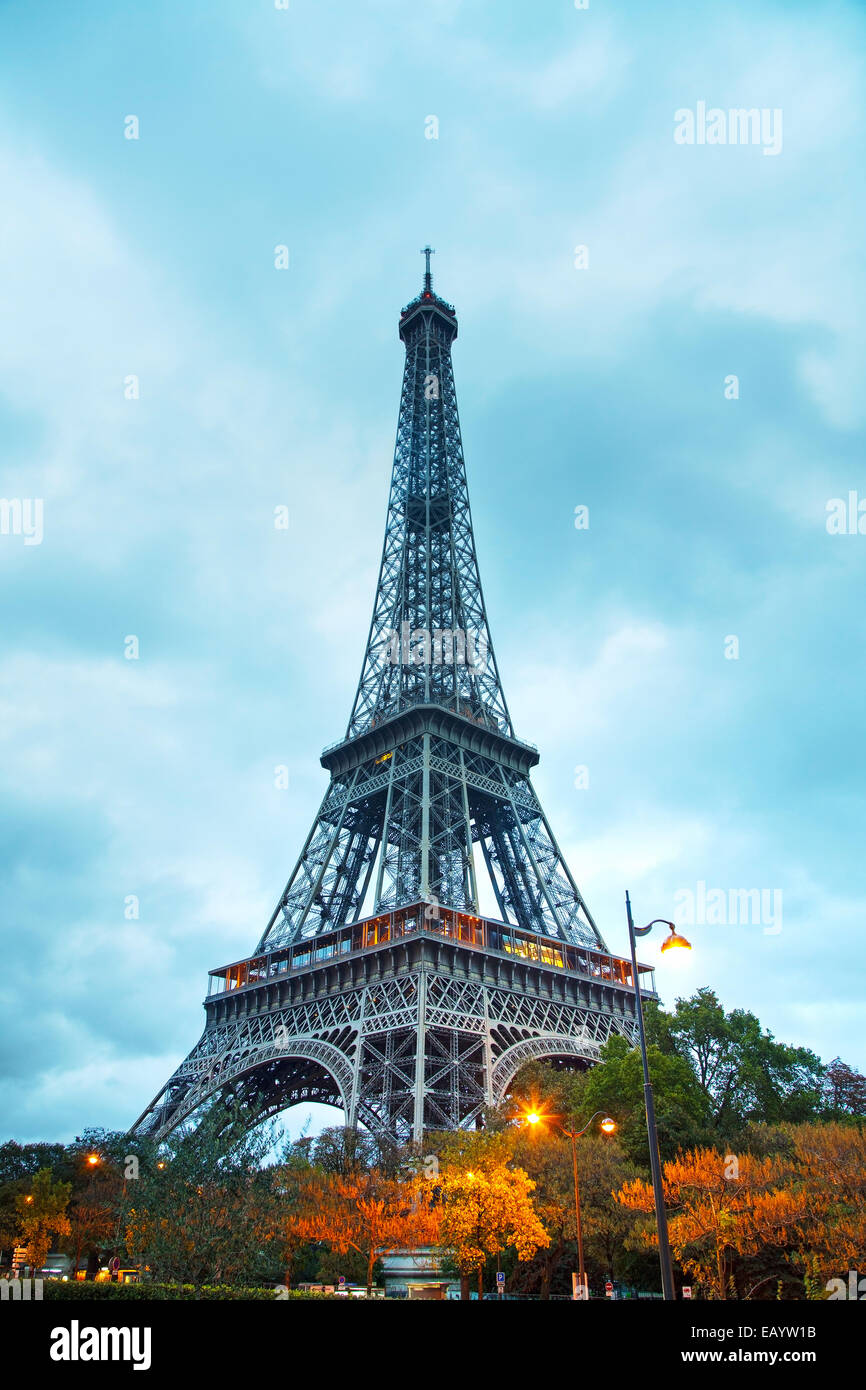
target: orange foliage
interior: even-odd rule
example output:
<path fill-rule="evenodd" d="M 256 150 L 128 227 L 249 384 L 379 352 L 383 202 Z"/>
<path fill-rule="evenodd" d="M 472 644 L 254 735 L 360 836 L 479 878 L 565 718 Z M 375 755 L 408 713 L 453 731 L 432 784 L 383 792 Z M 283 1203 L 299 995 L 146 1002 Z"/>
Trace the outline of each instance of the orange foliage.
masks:
<path fill-rule="evenodd" d="M 419 1195 L 416 1185 L 389 1180 L 376 1171 L 345 1176 L 313 1170 L 300 1178 L 295 1210 L 286 1220 L 287 1233 L 292 1237 L 325 1243 L 338 1254 L 353 1249 L 367 1259 L 367 1286 L 370 1291 L 375 1260 L 381 1254 L 393 1250 L 435 1244 L 439 1234 L 439 1214 Z"/>
<path fill-rule="evenodd" d="M 785 1151 L 765 1157 L 724 1155 L 714 1149 L 693 1150 L 664 1165 L 664 1188 L 671 1248 L 682 1268 L 719 1300 L 728 1297 L 734 1256 L 752 1256 L 773 1245 L 784 1251 L 789 1262 L 812 1274 L 831 1277 L 860 1266 L 866 1251 L 866 1133 L 849 1125 L 786 1125 L 776 1132 L 787 1139 Z M 613 1194 L 622 1205 L 640 1212 L 653 1212 L 653 1193 L 650 1184 L 636 1179 Z M 656 1231 L 648 1226 L 643 1235 L 648 1244 L 657 1243 Z"/>

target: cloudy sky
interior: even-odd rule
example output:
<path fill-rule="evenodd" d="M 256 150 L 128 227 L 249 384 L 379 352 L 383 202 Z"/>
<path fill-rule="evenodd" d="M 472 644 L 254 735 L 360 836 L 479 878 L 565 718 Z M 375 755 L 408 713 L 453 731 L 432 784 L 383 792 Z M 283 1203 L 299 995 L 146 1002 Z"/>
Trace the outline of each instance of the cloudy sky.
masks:
<path fill-rule="evenodd" d="M 780 891 L 782 921 L 694 923 L 692 957 L 657 974 L 665 1002 L 708 983 L 727 1006 L 754 1010 L 777 1037 L 864 1067 L 864 535 L 827 533 L 828 501 L 864 496 L 864 8 L 853 0 L 615 3 L 366 0 L 197 0 L 42 7 L 7 0 L 1 17 L 0 495 L 44 502 L 41 544 L 27 544 L 10 511 L 0 542 L 0 788 L 2 952 L 1 1137 L 67 1139 L 87 1124 L 127 1127 L 199 1037 L 207 970 L 251 952 L 293 865 L 327 782 L 317 756 L 343 732 L 358 677 L 380 553 L 402 365 L 396 315 L 419 288 L 424 242 L 434 245 L 435 286 L 459 311 L 454 359 L 479 555 L 499 665 L 517 732 L 541 748 L 535 785 L 608 945 L 625 951 L 624 889 L 641 920 L 681 912 L 697 889 Z M 781 111 L 782 146 L 675 141 L 676 111 Z M 289 507 L 288 530 L 272 525 L 278 505 Z M 589 528 L 575 529 L 575 507 L 589 507 Z"/>

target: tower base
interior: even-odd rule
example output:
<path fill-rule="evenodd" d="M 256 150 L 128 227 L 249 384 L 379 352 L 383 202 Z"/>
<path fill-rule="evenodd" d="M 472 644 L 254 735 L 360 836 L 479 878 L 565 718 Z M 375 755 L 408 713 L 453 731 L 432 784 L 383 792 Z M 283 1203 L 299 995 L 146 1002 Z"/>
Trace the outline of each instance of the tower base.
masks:
<path fill-rule="evenodd" d="M 159 1140 L 217 1095 L 249 1115 L 250 1125 L 302 1101 L 317 1101 L 343 1108 L 347 1123 L 399 1142 L 420 1141 L 424 1132 L 480 1126 L 485 1107 L 500 1103 L 519 1068 L 531 1059 L 557 1059 L 574 1066 L 591 1065 L 613 1032 L 634 1040 L 637 1021 L 630 961 L 445 907 L 419 903 L 211 972 L 205 1033 L 132 1129 Z M 655 998 L 652 970 L 640 965 L 642 995 Z"/>

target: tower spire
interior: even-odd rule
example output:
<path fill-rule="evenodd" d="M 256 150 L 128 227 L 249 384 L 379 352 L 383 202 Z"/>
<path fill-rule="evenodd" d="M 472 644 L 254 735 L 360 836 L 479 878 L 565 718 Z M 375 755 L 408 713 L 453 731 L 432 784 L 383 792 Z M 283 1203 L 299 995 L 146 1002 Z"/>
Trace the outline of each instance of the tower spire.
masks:
<path fill-rule="evenodd" d="M 436 251 L 428 245 L 422 248 L 421 254 L 424 254 L 426 259 L 426 265 L 424 281 L 424 291 L 426 295 L 432 293 L 432 279 L 430 261 L 430 256 Z"/>

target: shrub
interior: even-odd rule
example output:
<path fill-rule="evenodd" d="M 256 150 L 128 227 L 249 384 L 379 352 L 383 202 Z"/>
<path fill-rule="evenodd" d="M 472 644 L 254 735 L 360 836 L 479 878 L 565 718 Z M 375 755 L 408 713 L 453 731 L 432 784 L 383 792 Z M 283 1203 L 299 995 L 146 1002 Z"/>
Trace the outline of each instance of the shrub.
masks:
<path fill-rule="evenodd" d="M 348 1301 L 341 1296 L 292 1290 L 277 1297 L 274 1286 L 253 1288 L 227 1285 L 202 1286 L 197 1295 L 193 1285 L 174 1285 L 144 1282 L 124 1284 L 100 1282 L 46 1280 L 43 1287 L 43 1298 L 47 1300 L 91 1302 L 109 1300 L 130 1301 L 179 1300 L 208 1300 L 212 1301 L 233 1300 L 261 1301 L 320 1300 L 343 1302 Z"/>

